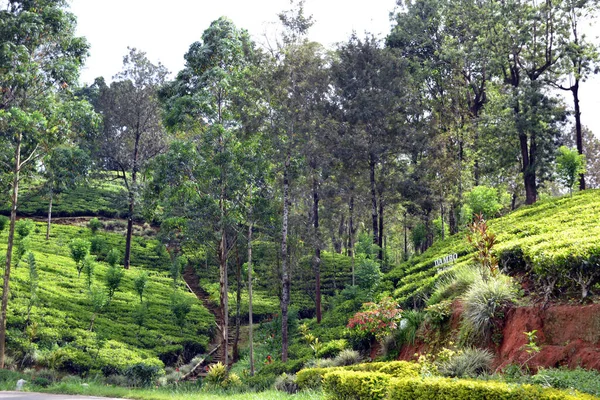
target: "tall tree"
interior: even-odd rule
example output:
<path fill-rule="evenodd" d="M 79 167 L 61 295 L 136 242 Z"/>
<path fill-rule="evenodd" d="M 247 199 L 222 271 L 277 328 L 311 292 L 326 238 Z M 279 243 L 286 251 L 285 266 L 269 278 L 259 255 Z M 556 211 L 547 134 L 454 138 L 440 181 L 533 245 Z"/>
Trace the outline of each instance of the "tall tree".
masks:
<path fill-rule="evenodd" d="M 167 156 L 161 159 L 162 177 L 169 176 L 162 191 L 170 198 L 168 213 L 175 220 L 184 214 L 189 219 L 184 227 L 191 237 L 213 244 L 220 266 L 220 324 L 221 344 L 225 362 L 228 362 L 229 340 L 228 262 L 230 251 L 236 244 L 237 233 L 243 208 L 242 198 L 247 189 L 246 163 L 250 163 L 247 150 L 249 122 L 239 116 L 247 103 L 244 99 L 245 90 L 251 91 L 248 74 L 255 48 L 246 31 L 238 29 L 229 19 L 221 18 L 212 23 L 202 36 L 202 40 L 192 44 L 185 57 L 186 65 L 173 82 L 169 83 L 162 91 L 166 113 L 166 124 L 173 129 L 188 132 L 189 141 L 174 143 Z M 179 176 L 170 175 L 169 169 L 173 169 Z"/>
<path fill-rule="evenodd" d="M 99 139 L 99 156 L 104 162 L 106 168 L 116 170 L 125 185 L 128 196 L 128 205 L 127 228 L 124 259 L 124 269 L 130 269 L 131 246 L 136 198 L 139 194 L 138 174 L 142 171 L 148 161 L 163 151 L 166 146 L 166 136 L 161 121 L 160 105 L 156 92 L 164 83 L 168 73 L 165 67 L 160 64 L 155 65 L 148 60 L 144 52 L 131 48 L 123 60 L 123 70 L 114 77 L 115 81 L 109 86 L 101 87 L 97 107 L 104 117 L 103 131 Z"/>
<path fill-rule="evenodd" d="M 0 3 L 0 70 L 0 129 L 3 145 L 10 155 L 3 165 L 9 172 L 12 181 L 11 210 L 0 317 L 0 368 L 4 368 L 6 325 L 6 314 L 8 305 L 10 272 L 16 216 L 19 196 L 19 183 L 25 168 L 32 166 L 35 160 L 51 149 L 71 128 L 69 114 L 63 111 L 69 107 L 78 107 L 91 112 L 90 108 L 69 96 L 69 88 L 76 83 L 80 67 L 87 54 L 88 46 L 85 40 L 75 36 L 75 17 L 65 10 L 66 0 L 12 0 Z M 63 94 L 64 100 L 59 99 L 59 94 Z"/>

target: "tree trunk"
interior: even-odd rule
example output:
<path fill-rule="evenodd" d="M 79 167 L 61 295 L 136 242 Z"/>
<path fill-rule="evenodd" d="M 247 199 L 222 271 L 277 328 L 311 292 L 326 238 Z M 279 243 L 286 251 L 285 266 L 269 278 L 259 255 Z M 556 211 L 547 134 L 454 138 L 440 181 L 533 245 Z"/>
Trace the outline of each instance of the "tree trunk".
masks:
<path fill-rule="evenodd" d="M 236 281 L 237 285 L 236 292 L 236 309 L 235 334 L 233 348 L 233 362 L 237 362 L 239 359 L 239 351 L 238 347 L 240 335 L 241 313 L 241 262 L 239 254 L 239 247 L 236 243 Z"/>
<path fill-rule="evenodd" d="M 445 226 L 444 224 L 445 210 L 443 202 L 442 202 L 440 206 L 440 210 L 441 228 L 441 239 L 444 240 L 445 238 Z"/>
<path fill-rule="evenodd" d="M 526 204 L 530 205 L 535 203 L 537 198 L 536 181 L 535 166 L 530 156 L 533 152 L 533 148 L 530 148 L 527 135 L 522 132 L 519 136 L 522 160 L 522 170 L 526 195 Z"/>
<path fill-rule="evenodd" d="M 315 302 L 317 323 L 320 323 L 322 318 L 321 307 L 321 274 L 320 270 L 321 258 L 321 254 L 319 232 L 319 201 L 318 184 L 317 179 L 313 176 L 313 217 L 314 239 L 314 250 L 313 267 L 315 275 Z"/>
<path fill-rule="evenodd" d="M 253 307 L 252 278 L 252 233 L 253 225 L 251 217 L 251 210 L 250 215 L 249 221 L 247 242 L 248 252 L 248 286 L 249 308 L 249 352 L 250 372 L 250 376 L 254 376 L 254 357 L 253 334 Z"/>
<path fill-rule="evenodd" d="M 384 208 L 383 187 L 379 194 L 379 211 L 378 220 L 379 218 L 378 225 L 378 241 L 377 243 L 379 247 L 378 254 L 378 258 L 383 267 L 384 257 L 384 239 L 383 241 L 384 235 Z"/>
<path fill-rule="evenodd" d="M 407 213 L 405 210 L 404 215 L 404 253 L 403 258 L 404 260 L 408 260 L 408 234 L 407 217 Z"/>
<path fill-rule="evenodd" d="M 49 205 L 48 210 L 47 225 L 46 240 L 49 240 L 50 233 L 51 227 L 52 210 L 53 200 L 53 191 L 54 190 L 50 189 L 49 194 Z"/>
<path fill-rule="evenodd" d="M 0 369 L 5 368 L 6 321 L 7 313 L 7 308 L 9 297 L 9 284 L 11 268 L 12 256 L 18 199 L 19 185 L 19 179 L 21 164 L 20 155 L 21 157 L 21 148 L 22 134 L 19 133 L 15 151 L 15 162 L 13 174 L 13 191 L 11 201 L 11 212 L 6 254 L 6 261 L 3 282 L 3 287 L 1 308 L 0 315 Z"/>
<path fill-rule="evenodd" d="M 378 219 L 377 196 L 375 175 L 375 171 L 376 163 L 373 155 L 370 155 L 369 158 L 370 177 L 371 195 L 371 208 L 372 216 L 373 238 L 373 243 L 377 245 L 379 241 L 379 230 Z"/>
<path fill-rule="evenodd" d="M 458 207 L 457 207 L 456 203 L 452 202 L 450 205 L 449 216 L 448 214 L 449 220 L 449 227 L 450 235 L 454 235 L 454 234 L 458 233 L 458 225 L 456 215 Z"/>
<path fill-rule="evenodd" d="M 130 269 L 132 235 L 133 231 L 133 221 L 135 197 L 135 192 L 137 181 L 139 149 L 140 134 L 136 134 L 134 147 L 133 162 L 131 185 L 129 188 L 129 202 L 128 215 L 126 239 L 124 262 L 124 269 Z"/>
<path fill-rule="evenodd" d="M 351 258 L 352 287 L 355 286 L 355 262 L 354 239 L 354 196 L 352 195 L 350 199 L 349 208 L 349 249 L 348 254 Z"/>
<path fill-rule="evenodd" d="M 228 337 L 229 333 L 228 314 L 228 282 L 227 259 L 227 248 L 226 233 L 224 227 L 224 202 L 221 198 L 221 215 L 222 219 L 221 238 L 219 248 L 220 276 L 220 310 L 222 319 L 221 326 L 223 359 L 226 366 L 228 364 L 229 348 L 228 350 L 229 342 Z"/>
<path fill-rule="evenodd" d="M 288 257 L 288 245 L 287 241 L 288 237 L 289 199 L 289 172 L 291 156 L 289 149 L 286 156 L 283 174 L 283 205 L 282 228 L 281 256 L 282 268 L 282 294 L 281 301 L 282 333 L 282 362 L 287 362 L 288 358 L 288 310 L 290 299 L 290 275 Z"/>
<path fill-rule="evenodd" d="M 579 96 L 579 79 L 576 79 L 575 83 L 571 89 L 573 95 L 574 105 L 574 110 L 576 134 L 576 142 L 577 150 L 579 154 L 584 154 L 583 143 L 583 136 L 581 120 L 581 114 Z M 582 190 L 586 189 L 585 177 L 583 173 L 579 177 L 579 189 Z"/>

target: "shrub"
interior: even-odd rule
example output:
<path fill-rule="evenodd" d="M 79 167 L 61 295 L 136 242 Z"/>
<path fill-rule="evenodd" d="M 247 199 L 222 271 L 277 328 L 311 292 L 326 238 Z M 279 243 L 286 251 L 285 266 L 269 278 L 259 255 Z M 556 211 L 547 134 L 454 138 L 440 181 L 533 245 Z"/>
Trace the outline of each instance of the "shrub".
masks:
<path fill-rule="evenodd" d="M 356 270 L 356 278 L 358 286 L 362 289 L 370 291 L 377 287 L 381 283 L 382 274 L 378 263 L 372 259 L 366 258 L 358 259 Z"/>
<path fill-rule="evenodd" d="M 414 344 L 416 339 L 418 330 L 425 319 L 425 313 L 417 310 L 409 310 L 403 314 L 403 318 L 400 322 L 399 329 L 394 332 L 393 336 L 398 346 L 405 344 Z"/>
<path fill-rule="evenodd" d="M 28 219 L 21 219 L 17 221 L 15 226 L 15 230 L 18 236 L 18 239 L 22 239 L 28 236 L 34 228 L 35 225 L 34 222 Z"/>
<path fill-rule="evenodd" d="M 551 386 L 555 388 L 566 389 L 572 388 L 576 390 L 596 396 L 600 396 L 600 372 L 593 370 L 586 370 L 579 367 L 573 370 L 566 369 L 540 369 L 537 374 L 532 377 L 532 381 L 537 384 Z"/>
<path fill-rule="evenodd" d="M 72 240 L 69 244 L 72 259 L 75 261 L 79 277 L 83 267 L 82 262 L 89 253 L 91 245 L 89 241 L 82 239 L 77 238 Z"/>
<path fill-rule="evenodd" d="M 489 350 L 482 349 L 470 348 L 456 354 L 451 357 L 446 361 L 442 362 L 438 367 L 438 370 L 443 376 L 463 378 L 468 377 L 475 377 L 490 372 L 492 363 L 494 356 Z"/>
<path fill-rule="evenodd" d="M 95 235 L 98 231 L 103 226 L 101 221 L 97 218 L 93 218 L 88 222 L 88 226 L 93 234 Z"/>
<path fill-rule="evenodd" d="M 187 316 L 191 310 L 191 300 L 186 296 L 175 291 L 171 297 L 171 302 L 170 306 L 176 325 L 180 327 L 182 332 L 186 322 Z"/>
<path fill-rule="evenodd" d="M 210 367 L 205 378 L 205 382 L 210 385 L 217 386 L 224 386 L 227 379 L 227 367 L 223 363 L 219 362 Z"/>
<path fill-rule="evenodd" d="M 409 378 L 405 379 L 392 379 L 389 384 L 388 391 L 388 400 L 395 400 L 431 399 L 482 400 L 494 399 L 501 400 L 507 399 L 532 400 L 567 400 L 586 399 L 593 400 L 589 396 L 578 393 L 572 394 L 554 389 L 545 389 L 538 386 L 528 385 L 519 385 L 507 384 L 503 382 L 464 380 L 454 380 L 447 378 Z"/>
<path fill-rule="evenodd" d="M 274 384 L 274 388 L 279 391 L 285 392 L 289 394 L 294 394 L 298 392 L 298 385 L 296 381 L 296 375 L 289 375 L 284 373 L 279 376 L 276 380 Z"/>
<path fill-rule="evenodd" d="M 431 324 L 439 327 L 443 324 L 449 319 L 452 314 L 451 301 L 445 300 L 441 302 L 433 305 L 429 305 L 425 310 L 426 320 Z"/>
<path fill-rule="evenodd" d="M 351 349 L 345 349 L 338 354 L 333 361 L 333 366 L 347 366 L 351 365 L 358 364 L 361 360 L 360 354 L 356 351 Z"/>
<path fill-rule="evenodd" d="M 381 341 L 388 335 L 398 327 L 398 323 L 401 319 L 401 310 L 398 304 L 390 296 L 382 299 L 379 303 L 366 303 L 363 307 L 363 311 L 356 313 L 349 321 L 347 327 L 358 331 L 368 335 L 373 335 L 377 340 Z"/>
<path fill-rule="evenodd" d="M 493 218 L 497 216 L 499 212 L 503 207 L 499 200 L 499 198 L 497 190 L 493 188 L 485 186 L 476 186 L 469 192 L 465 194 L 466 205 L 472 214 L 464 217 L 470 218 L 474 215 L 483 215 L 488 218 Z"/>
<path fill-rule="evenodd" d="M 148 276 L 146 273 L 142 272 L 141 273 L 137 275 L 134 279 L 134 289 L 139 296 L 140 298 L 140 302 L 144 301 L 143 300 L 143 294 L 148 282 Z"/>
<path fill-rule="evenodd" d="M 107 271 L 105 277 L 105 285 L 107 289 L 109 302 L 111 300 L 114 294 L 119 287 L 121 283 L 124 273 L 123 269 L 119 267 L 115 266 L 111 266 Z"/>
<path fill-rule="evenodd" d="M 387 374 L 374 372 L 338 371 L 334 371 L 324 375 L 322 384 L 324 392 L 332 399 L 376 400 L 385 399 L 387 392 L 387 387 L 390 381 L 391 376 Z"/>
<path fill-rule="evenodd" d="M 138 363 L 130 366 L 125 370 L 125 375 L 128 379 L 130 385 L 136 387 L 143 387 L 152 385 L 164 372 L 159 366 L 155 365 L 150 365 L 142 363 Z"/>
<path fill-rule="evenodd" d="M 433 305 L 445 300 L 452 300 L 464 294 L 468 289 L 481 275 L 479 268 L 469 265 L 465 266 L 460 266 L 441 276 L 436 283 L 435 288 L 428 301 L 427 302 L 428 305 Z"/>
<path fill-rule="evenodd" d="M 334 357 L 338 355 L 341 352 L 349 347 L 347 340 L 343 339 L 333 340 L 328 342 L 323 345 L 317 353 L 316 356 L 321 358 Z"/>
<path fill-rule="evenodd" d="M 103 255 L 107 246 L 106 240 L 101 236 L 95 236 L 90 239 L 90 253 L 91 253 L 98 256 Z"/>
<path fill-rule="evenodd" d="M 41 386 L 39 387 L 45 388 L 49 386 L 53 383 L 50 379 L 43 377 L 35 377 L 31 380 L 31 384 L 37 386 Z"/>
<path fill-rule="evenodd" d="M 87 288 L 90 289 L 91 286 L 93 281 L 93 277 L 95 265 L 95 256 L 87 255 L 84 259 L 82 263 L 82 269 L 85 275 Z"/>
<path fill-rule="evenodd" d="M 483 339 L 489 339 L 495 330 L 499 329 L 506 310 L 513 302 L 518 293 L 512 282 L 511 278 L 503 275 L 499 275 L 486 281 L 480 280 L 475 282 L 463 297 L 464 308 L 463 317 L 472 328 L 474 336 Z"/>
<path fill-rule="evenodd" d="M 8 224 L 10 220 L 6 216 L 0 215 L 0 232 L 1 232 L 5 229 Z"/>
<path fill-rule="evenodd" d="M 122 258 L 121 253 L 118 249 L 114 248 L 108 252 L 108 253 L 105 260 L 111 267 L 115 267 L 120 264 Z"/>

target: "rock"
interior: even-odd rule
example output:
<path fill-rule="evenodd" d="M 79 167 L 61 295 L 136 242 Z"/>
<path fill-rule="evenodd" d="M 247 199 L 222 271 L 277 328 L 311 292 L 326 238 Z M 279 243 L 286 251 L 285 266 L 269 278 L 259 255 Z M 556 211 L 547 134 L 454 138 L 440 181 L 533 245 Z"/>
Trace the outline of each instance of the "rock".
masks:
<path fill-rule="evenodd" d="M 28 382 L 23 379 L 19 379 L 16 384 L 16 390 L 18 391 L 22 391 L 23 389 L 24 384 Z"/>

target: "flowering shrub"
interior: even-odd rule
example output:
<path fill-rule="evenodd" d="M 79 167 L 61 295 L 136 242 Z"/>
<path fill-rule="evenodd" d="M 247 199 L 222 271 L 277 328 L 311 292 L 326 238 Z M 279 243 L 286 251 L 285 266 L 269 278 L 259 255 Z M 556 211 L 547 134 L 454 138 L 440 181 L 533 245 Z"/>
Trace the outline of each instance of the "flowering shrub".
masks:
<path fill-rule="evenodd" d="M 393 331 L 398 328 L 398 323 L 400 322 L 402 310 L 400 309 L 399 304 L 390 297 L 385 297 L 378 303 L 369 302 L 363 305 L 363 311 L 357 312 L 349 321 L 347 327 L 363 333 L 374 335 L 377 340 L 381 341 Z"/>

